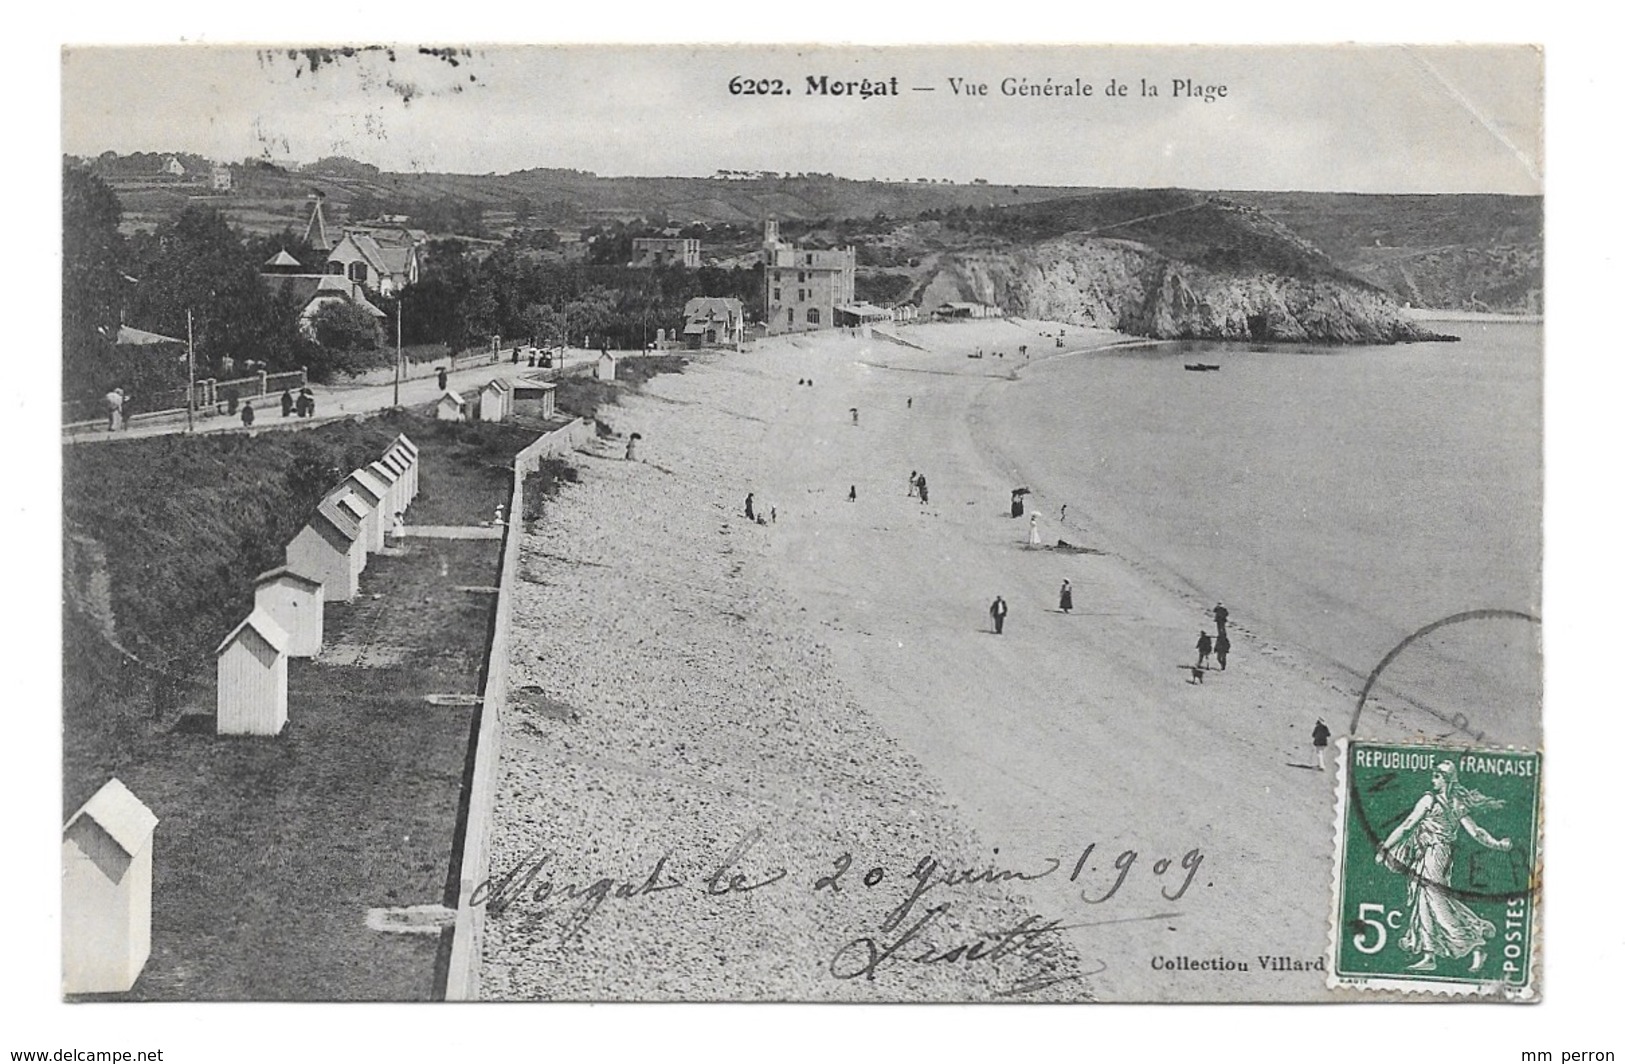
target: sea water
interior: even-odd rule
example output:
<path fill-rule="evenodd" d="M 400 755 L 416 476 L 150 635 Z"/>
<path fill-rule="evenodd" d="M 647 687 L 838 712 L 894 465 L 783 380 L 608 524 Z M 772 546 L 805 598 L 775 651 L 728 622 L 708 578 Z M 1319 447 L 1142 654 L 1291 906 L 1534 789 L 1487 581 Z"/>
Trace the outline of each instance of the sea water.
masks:
<path fill-rule="evenodd" d="M 1048 513 L 1046 533 L 1129 557 L 1197 604 L 1186 643 L 1213 623 L 1205 611 L 1223 599 L 1236 627 L 1305 649 L 1319 665 L 1359 682 L 1408 635 L 1439 620 L 1473 609 L 1539 613 L 1541 530 L 1541 330 L 1539 324 L 1454 322 L 1438 326 L 1461 341 L 1360 347 L 1265 346 L 1188 342 L 1134 346 L 1057 358 L 1033 366 L 990 401 L 1010 463 L 1033 482 Z M 1462 704 L 1504 698 L 1524 708 L 1497 711 L 1539 720 L 1538 636 L 1533 625 L 1488 620 L 1442 630 L 1386 678 L 1404 676 L 1417 699 Z M 1538 735 L 1506 724 L 1500 741 L 1538 741 Z M 1069 505 L 1066 526 L 1054 524 L 1061 502 Z M 1218 372 L 1187 371 L 1195 363 L 1218 364 Z"/>

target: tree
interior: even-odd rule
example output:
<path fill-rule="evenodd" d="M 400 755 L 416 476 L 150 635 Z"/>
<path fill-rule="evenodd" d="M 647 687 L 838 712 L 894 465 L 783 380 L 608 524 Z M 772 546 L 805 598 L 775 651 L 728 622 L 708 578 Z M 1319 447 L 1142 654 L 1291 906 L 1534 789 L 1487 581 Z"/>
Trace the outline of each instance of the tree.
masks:
<path fill-rule="evenodd" d="M 62 297 L 63 387 L 65 396 L 98 395 L 105 390 L 98 369 L 121 322 L 122 305 L 129 285 L 120 266 L 127 250 L 119 228 L 122 211 L 118 199 L 107 184 L 84 167 L 65 163 L 63 169 L 63 258 Z"/>
<path fill-rule="evenodd" d="M 313 314 L 310 320 L 316 343 L 329 352 L 371 351 L 379 346 L 379 326 L 373 316 L 359 306 L 347 300 L 331 299 L 324 302 Z"/>
<path fill-rule="evenodd" d="M 272 334 L 279 318 L 265 284 L 260 280 L 255 256 L 217 211 L 188 205 L 173 222 L 139 243 L 136 270 L 139 280 L 131 301 L 129 320 L 140 327 L 180 337 L 186 336 L 188 310 L 192 312 L 197 363 L 206 371 L 216 370 L 227 355 L 240 365 L 248 359 L 268 363 L 289 338 Z"/>

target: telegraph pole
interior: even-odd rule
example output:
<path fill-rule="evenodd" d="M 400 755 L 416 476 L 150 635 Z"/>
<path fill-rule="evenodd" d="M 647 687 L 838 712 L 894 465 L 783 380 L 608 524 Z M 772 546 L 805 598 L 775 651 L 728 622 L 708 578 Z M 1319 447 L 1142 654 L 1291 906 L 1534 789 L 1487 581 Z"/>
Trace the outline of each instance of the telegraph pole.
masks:
<path fill-rule="evenodd" d="M 397 295 L 397 338 L 394 380 L 393 401 L 392 405 L 397 408 L 400 406 L 400 389 L 403 357 L 402 352 L 402 319 L 404 307 L 403 293 Z"/>
<path fill-rule="evenodd" d="M 187 312 L 187 346 L 188 386 L 186 398 L 187 432 L 192 433 L 194 429 L 193 420 L 193 408 L 195 400 L 195 362 L 193 342 L 193 331 L 192 312 L 190 307 Z"/>

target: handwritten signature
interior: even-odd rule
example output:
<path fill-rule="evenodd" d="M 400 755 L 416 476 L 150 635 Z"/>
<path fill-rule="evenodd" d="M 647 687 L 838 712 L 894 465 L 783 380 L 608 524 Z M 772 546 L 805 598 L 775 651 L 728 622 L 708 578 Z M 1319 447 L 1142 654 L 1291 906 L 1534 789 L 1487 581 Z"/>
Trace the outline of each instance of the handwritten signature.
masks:
<path fill-rule="evenodd" d="M 1124 919 L 1069 924 L 1030 914 L 1014 926 L 981 933 L 973 939 L 944 948 L 926 945 L 926 932 L 951 910 L 951 903 L 944 902 L 931 906 L 894 939 L 860 936 L 841 946 L 828 962 L 828 970 L 835 979 L 849 980 L 861 977 L 871 982 L 883 967 L 903 962 L 924 965 L 992 963 L 1008 958 L 1025 966 L 1010 986 L 994 991 L 993 996 L 1003 998 L 1025 995 L 1058 984 L 1080 980 L 1107 970 L 1102 960 L 1086 971 L 1065 972 L 1068 958 L 1058 933 L 1095 927 L 1108 923 L 1171 920 L 1178 914 L 1158 913 Z"/>

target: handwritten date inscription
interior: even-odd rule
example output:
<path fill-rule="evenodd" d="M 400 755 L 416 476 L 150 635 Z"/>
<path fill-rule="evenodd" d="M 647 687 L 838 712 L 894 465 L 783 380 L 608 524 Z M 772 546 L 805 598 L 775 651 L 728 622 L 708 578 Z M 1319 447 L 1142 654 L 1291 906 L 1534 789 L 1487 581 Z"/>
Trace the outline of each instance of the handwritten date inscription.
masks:
<path fill-rule="evenodd" d="M 951 866 L 931 854 L 918 859 L 906 874 L 878 862 L 855 862 L 852 852 L 844 852 L 798 876 L 783 867 L 761 867 L 749 858 L 762 836 L 752 830 L 717 861 L 691 863 L 670 851 L 632 875 L 563 875 L 557 855 L 537 846 L 512 866 L 479 883 L 468 900 L 498 920 L 513 912 L 530 927 L 557 919 L 561 946 L 582 937 L 606 902 L 635 903 L 674 891 L 713 900 L 773 891 L 880 901 L 886 907 L 874 931 L 844 942 L 830 957 L 827 968 L 832 978 L 874 980 L 877 972 L 899 961 L 925 965 L 992 963 L 1002 959 L 1020 965 L 1023 974 L 1000 995 L 1022 994 L 1081 976 L 1064 972 L 1062 932 L 1093 925 L 1030 915 L 1008 926 L 940 940 L 953 904 L 969 890 L 1004 885 L 1015 887 L 1064 876 L 1068 893 L 1087 910 L 1125 896 L 1163 908 L 1186 897 L 1204 861 L 1202 850 L 1193 847 L 1181 856 L 1144 857 L 1134 849 L 1103 853 L 1091 842 L 1072 862 L 1049 856 L 1026 866 L 1006 866 L 995 859 L 979 869 Z M 1146 913 L 1128 920 L 1172 918 L 1169 912 Z M 680 865 L 695 869 L 686 875 L 676 871 Z"/>

